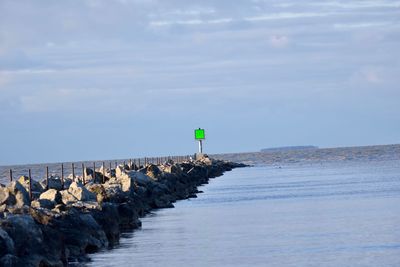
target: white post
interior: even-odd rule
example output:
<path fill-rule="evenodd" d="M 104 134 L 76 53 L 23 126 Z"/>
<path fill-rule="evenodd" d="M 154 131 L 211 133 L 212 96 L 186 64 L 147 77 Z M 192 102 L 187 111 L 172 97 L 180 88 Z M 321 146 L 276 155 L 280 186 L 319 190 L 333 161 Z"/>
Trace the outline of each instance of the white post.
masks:
<path fill-rule="evenodd" d="M 202 154 L 203 152 L 202 144 L 202 140 L 201 139 L 197 141 L 199 141 L 199 153 Z"/>

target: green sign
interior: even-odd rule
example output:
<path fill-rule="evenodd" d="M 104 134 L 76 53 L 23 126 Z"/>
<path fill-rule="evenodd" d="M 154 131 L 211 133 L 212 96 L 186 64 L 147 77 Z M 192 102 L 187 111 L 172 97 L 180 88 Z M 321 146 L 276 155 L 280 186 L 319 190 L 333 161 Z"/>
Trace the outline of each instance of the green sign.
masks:
<path fill-rule="evenodd" d="M 201 140 L 205 139 L 205 130 L 200 128 L 198 129 L 196 129 L 195 132 L 195 139 L 197 140 Z"/>

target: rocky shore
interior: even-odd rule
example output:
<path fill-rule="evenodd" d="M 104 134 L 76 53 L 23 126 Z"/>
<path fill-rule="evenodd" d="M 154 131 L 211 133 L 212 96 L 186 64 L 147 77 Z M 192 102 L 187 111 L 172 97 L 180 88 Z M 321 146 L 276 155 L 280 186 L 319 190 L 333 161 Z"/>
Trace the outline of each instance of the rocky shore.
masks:
<path fill-rule="evenodd" d="M 196 197 L 197 186 L 208 182 L 210 178 L 219 176 L 235 167 L 244 167 L 245 165 L 213 159 L 206 156 L 199 160 L 175 163 L 171 160 L 159 165 L 149 164 L 145 166 L 119 166 L 114 169 L 85 169 L 85 177 L 69 177 L 62 182 L 59 177 L 50 177 L 47 184 L 46 180 L 38 182 L 32 180 L 31 185 L 28 178 L 23 176 L 7 185 L 0 184 L 0 266 L 66 266 L 71 262 L 79 262 L 88 261 L 87 253 L 93 253 L 104 248 L 108 248 L 118 243 L 121 232 L 141 226 L 140 218 L 153 209 L 162 208 L 171 208 L 176 200 Z M 28 194 L 31 187 L 32 197 Z"/>

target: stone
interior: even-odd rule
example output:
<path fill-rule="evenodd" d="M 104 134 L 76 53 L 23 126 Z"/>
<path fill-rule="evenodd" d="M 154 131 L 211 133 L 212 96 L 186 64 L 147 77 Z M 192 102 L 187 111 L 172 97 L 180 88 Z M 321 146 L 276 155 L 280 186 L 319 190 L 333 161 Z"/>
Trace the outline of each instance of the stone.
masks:
<path fill-rule="evenodd" d="M 7 189 L 8 188 L 10 194 L 14 195 L 15 199 L 15 206 L 20 207 L 24 206 L 25 205 L 29 206 L 30 204 L 30 200 L 28 191 L 27 191 L 23 185 L 17 181 L 14 181 L 7 185 Z"/>
<path fill-rule="evenodd" d="M 0 258 L 0 266 L 7 267 L 22 266 L 20 261 L 19 258 L 14 255 L 10 254 L 7 254 Z"/>
<path fill-rule="evenodd" d="M 30 215 L 11 215 L 7 217 L 6 224 L 1 225 L 2 229 L 6 231 L 10 237 L 14 241 L 15 253 L 17 255 L 32 255 L 40 252 L 43 242 L 43 234 L 38 224 L 37 225 Z"/>
<path fill-rule="evenodd" d="M 31 187 L 32 191 L 37 192 L 42 192 L 43 190 L 43 188 L 40 183 L 32 179 L 31 178 L 32 185 Z M 18 180 L 19 183 L 24 186 L 27 191 L 29 191 L 29 186 L 30 180 L 29 182 L 29 177 L 25 176 L 21 176 Z"/>
<path fill-rule="evenodd" d="M 54 208 L 56 203 L 48 199 L 38 199 L 31 202 L 31 207 L 36 208 L 41 208 L 48 209 L 50 210 Z"/>
<path fill-rule="evenodd" d="M 63 203 L 62 202 L 62 197 L 60 193 L 60 192 L 55 189 L 50 189 L 44 192 L 40 195 L 39 199 L 46 199 L 51 201 L 57 204 Z"/>
<path fill-rule="evenodd" d="M 0 205 L 4 204 L 7 205 L 14 205 L 16 202 L 15 196 L 11 194 L 10 193 L 8 189 L 8 188 L 0 186 Z"/>
<path fill-rule="evenodd" d="M 51 189 L 62 190 L 62 182 L 60 177 L 56 176 L 50 176 L 49 178 L 49 182 L 48 189 Z M 39 182 L 43 189 L 44 190 L 46 190 L 47 182 L 47 180 L 45 179 L 43 179 Z"/>
<path fill-rule="evenodd" d="M 70 186 L 68 190 L 68 193 L 75 197 L 78 201 L 96 201 L 96 195 L 88 190 L 82 184 L 77 182 L 73 182 Z"/>
<path fill-rule="evenodd" d="M 60 191 L 60 192 L 62 199 L 63 204 L 67 205 L 68 204 L 78 201 L 78 199 L 71 194 L 70 194 L 68 190 L 64 190 Z"/>
<path fill-rule="evenodd" d="M 9 254 L 14 254 L 14 242 L 10 237 L 7 232 L 3 230 L 0 227 L 0 258 L 4 256 L 6 254 L 11 253 Z"/>
<path fill-rule="evenodd" d="M 155 180 L 161 175 L 161 171 L 159 167 L 157 165 L 151 164 L 146 167 L 147 171 L 146 169 L 146 175 Z"/>
<path fill-rule="evenodd" d="M 180 175 L 182 174 L 182 170 L 181 167 L 177 164 L 173 164 L 175 165 L 169 165 L 165 166 L 163 171 L 167 173 L 175 174 Z"/>

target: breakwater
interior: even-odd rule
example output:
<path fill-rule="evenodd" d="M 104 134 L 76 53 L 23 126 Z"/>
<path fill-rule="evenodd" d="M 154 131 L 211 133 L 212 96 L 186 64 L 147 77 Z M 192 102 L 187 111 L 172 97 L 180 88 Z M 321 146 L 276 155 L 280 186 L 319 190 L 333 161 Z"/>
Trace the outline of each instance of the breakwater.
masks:
<path fill-rule="evenodd" d="M 66 177 L 62 182 L 60 177 L 50 177 L 45 183 L 35 181 L 23 176 L 7 185 L 0 185 L 0 266 L 67 266 L 68 262 L 88 260 L 86 255 L 107 247 L 111 247 L 118 242 L 121 231 L 138 228 L 141 224 L 139 219 L 151 210 L 159 208 L 171 208 L 176 200 L 194 197 L 197 192 L 197 186 L 208 182 L 210 178 L 219 176 L 235 167 L 244 167 L 245 165 L 213 159 L 206 156 L 196 161 L 188 160 L 178 163 L 171 160 L 158 164 L 147 164 L 143 166 L 129 165 L 120 165 L 113 169 L 100 168 L 95 170 L 87 168 L 82 176 Z"/>

